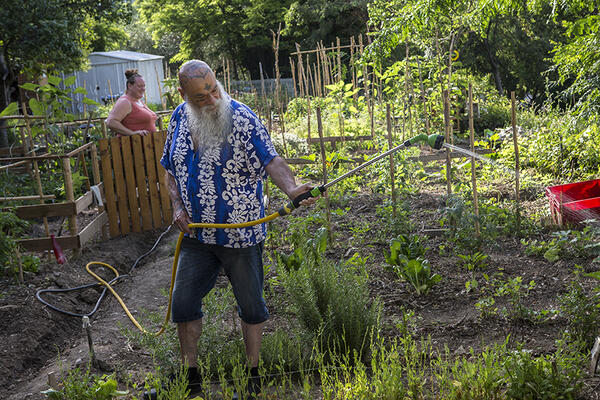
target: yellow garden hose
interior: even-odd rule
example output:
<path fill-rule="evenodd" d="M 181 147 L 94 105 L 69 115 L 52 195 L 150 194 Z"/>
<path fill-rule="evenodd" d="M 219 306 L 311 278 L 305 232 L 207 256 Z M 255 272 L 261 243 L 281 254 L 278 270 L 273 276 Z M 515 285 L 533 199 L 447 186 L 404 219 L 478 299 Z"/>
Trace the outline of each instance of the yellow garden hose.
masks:
<path fill-rule="evenodd" d="M 293 210 L 293 203 L 290 203 L 278 211 L 270 215 L 260 219 L 243 223 L 230 224 L 216 223 L 192 223 L 187 226 L 190 228 L 228 228 L 232 229 L 239 228 L 243 228 L 268 222 L 280 216 L 288 214 Z M 137 321 L 121 298 L 109 283 L 91 270 L 91 265 L 100 265 L 109 269 L 115 274 L 115 278 L 119 276 L 118 271 L 110 265 L 102 262 L 93 261 L 86 265 L 86 271 L 103 286 L 105 286 L 117 300 L 133 324 L 143 333 L 149 333 Z M 184 233 L 180 231 L 177 242 L 172 268 L 167 312 L 163 323 L 160 330 L 155 333 L 156 336 L 161 335 L 166 329 L 170 317 L 171 309 L 172 296 L 180 250 L 184 235 Z"/>

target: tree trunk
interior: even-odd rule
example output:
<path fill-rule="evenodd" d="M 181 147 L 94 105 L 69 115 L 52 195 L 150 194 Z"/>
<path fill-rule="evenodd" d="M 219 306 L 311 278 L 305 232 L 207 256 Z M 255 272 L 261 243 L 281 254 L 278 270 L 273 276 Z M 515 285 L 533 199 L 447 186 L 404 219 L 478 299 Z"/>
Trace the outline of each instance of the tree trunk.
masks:
<path fill-rule="evenodd" d="M 486 50 L 486 55 L 490 64 L 496 87 L 496 88 L 501 96 L 503 93 L 503 86 L 498 63 L 491 45 L 489 40 L 490 30 L 495 21 L 490 21 L 487 30 L 487 35 L 483 38 L 484 46 Z"/>
<path fill-rule="evenodd" d="M 10 69 L 7 63 L 7 59 L 5 55 L 5 48 L 0 45 L 0 112 L 6 108 L 11 101 L 12 74 L 10 73 Z M 6 120 L 0 120 L 0 147 L 8 147 L 8 132 L 6 128 Z"/>

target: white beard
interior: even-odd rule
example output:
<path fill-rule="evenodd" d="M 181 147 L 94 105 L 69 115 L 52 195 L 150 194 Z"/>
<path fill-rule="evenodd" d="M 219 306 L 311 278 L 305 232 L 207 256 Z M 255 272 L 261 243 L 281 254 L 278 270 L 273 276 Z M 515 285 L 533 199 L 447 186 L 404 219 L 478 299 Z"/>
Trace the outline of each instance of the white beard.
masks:
<path fill-rule="evenodd" d="M 206 106 L 198 110 L 188 102 L 185 110 L 187 118 L 188 127 L 194 146 L 194 150 L 205 149 L 215 146 L 220 146 L 224 143 L 232 129 L 232 122 L 230 105 L 231 99 L 225 92 L 221 84 L 217 82 L 220 93 L 220 99 L 215 101 L 215 110 L 209 110 Z M 185 99 L 187 102 L 187 95 Z"/>

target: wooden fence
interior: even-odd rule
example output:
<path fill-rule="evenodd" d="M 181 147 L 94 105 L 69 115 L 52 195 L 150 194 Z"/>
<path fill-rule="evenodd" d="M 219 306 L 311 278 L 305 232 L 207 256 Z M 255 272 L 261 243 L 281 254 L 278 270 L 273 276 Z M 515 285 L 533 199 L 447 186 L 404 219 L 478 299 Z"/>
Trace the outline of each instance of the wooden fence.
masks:
<path fill-rule="evenodd" d="M 113 237 L 130 233 L 151 230 L 169 225 L 172 220 L 171 205 L 165 183 L 165 170 L 160 164 L 160 159 L 162 155 L 166 132 L 162 130 L 143 137 L 138 135 L 99 140 L 99 146 L 102 169 L 110 236 Z"/>

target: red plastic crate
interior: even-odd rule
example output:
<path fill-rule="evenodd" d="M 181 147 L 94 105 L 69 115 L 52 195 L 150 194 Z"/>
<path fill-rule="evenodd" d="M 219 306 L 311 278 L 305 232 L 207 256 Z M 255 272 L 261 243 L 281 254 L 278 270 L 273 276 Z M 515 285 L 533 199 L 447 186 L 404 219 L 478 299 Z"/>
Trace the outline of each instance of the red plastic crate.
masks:
<path fill-rule="evenodd" d="M 575 224 L 585 220 L 592 219 L 600 220 L 600 179 L 547 187 L 546 194 L 549 199 L 552 218 L 555 223 L 561 226 L 571 223 Z"/>

